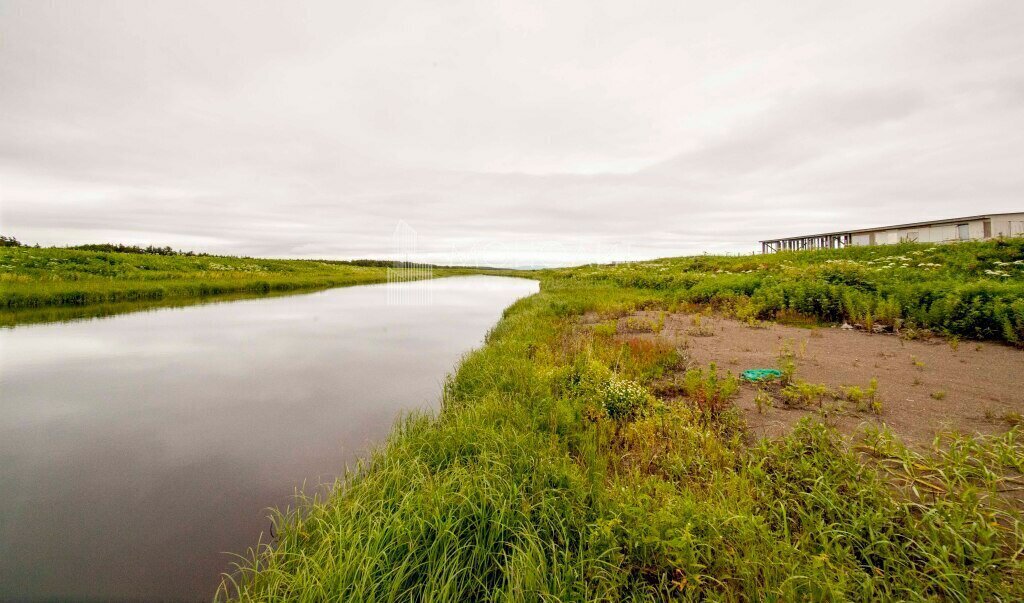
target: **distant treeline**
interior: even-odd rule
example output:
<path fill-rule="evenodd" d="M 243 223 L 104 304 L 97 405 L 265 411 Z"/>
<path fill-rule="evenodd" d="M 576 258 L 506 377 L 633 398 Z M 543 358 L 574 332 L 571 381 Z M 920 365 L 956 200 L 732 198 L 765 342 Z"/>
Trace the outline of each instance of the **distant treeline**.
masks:
<path fill-rule="evenodd" d="M 70 249 L 88 251 L 111 252 L 142 254 L 170 256 L 208 256 L 209 254 L 190 251 L 173 250 L 170 246 L 159 247 L 151 245 L 144 247 L 133 245 L 129 245 L 104 243 L 102 244 L 87 244 L 67 247 Z"/>
<path fill-rule="evenodd" d="M 106 252 L 170 256 L 199 257 L 213 257 L 210 253 L 202 252 L 176 250 L 169 246 L 162 247 L 151 245 L 145 246 L 104 243 L 99 244 L 84 244 L 65 247 L 67 249 L 83 251 Z M 330 264 L 381 268 L 408 267 L 446 269 L 453 269 L 466 268 L 466 266 L 453 266 L 433 264 L 413 263 L 393 260 L 360 259 L 346 260 L 306 260 Z M 14 237 L 0 235 L 0 247 L 27 247 Z M 498 268 L 483 266 L 473 266 L 471 268 L 485 270 L 502 270 Z M 252 259 L 247 256 L 240 256 L 240 259 Z"/>
<path fill-rule="evenodd" d="M 354 260 L 322 260 L 328 263 L 332 263 L 366 267 L 395 267 L 397 262 L 388 260 L 356 259 Z"/>
<path fill-rule="evenodd" d="M 210 257 L 210 253 L 189 251 L 175 250 L 169 246 L 162 247 L 150 245 L 145 247 L 134 245 L 104 243 L 102 244 L 86 244 L 66 247 L 69 249 L 86 251 L 109 252 L 141 254 L 168 256 L 204 257 Z M 395 266 L 395 261 L 383 260 L 358 259 L 354 260 L 312 260 L 326 263 L 370 267 L 391 267 Z M 15 247 L 21 244 L 12 239 Z"/>
<path fill-rule="evenodd" d="M 143 254 L 170 256 L 184 256 L 211 257 L 210 253 L 175 250 L 169 246 L 159 247 L 150 245 L 146 247 L 132 245 L 114 244 L 105 244 L 87 244 L 67 247 L 70 249 L 88 251 L 111 252 Z M 454 266 L 406 262 L 395 260 L 359 259 L 347 260 L 319 260 L 311 259 L 305 261 L 312 261 L 330 264 L 380 268 L 409 267 L 444 269 L 448 268 L 466 268 L 463 266 Z M 496 268 L 482 266 L 474 266 L 474 269 L 501 270 Z M 15 247 L 21 245 L 11 237 Z M 248 255 L 241 258 L 246 259 Z"/>

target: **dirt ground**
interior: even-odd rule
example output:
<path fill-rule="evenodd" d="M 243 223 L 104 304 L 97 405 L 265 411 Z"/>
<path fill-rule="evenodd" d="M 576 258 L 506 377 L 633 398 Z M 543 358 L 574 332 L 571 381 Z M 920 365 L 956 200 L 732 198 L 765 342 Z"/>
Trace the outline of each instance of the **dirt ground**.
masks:
<path fill-rule="evenodd" d="M 782 353 L 792 354 L 796 378 L 835 389 L 855 385 L 865 389 L 873 377 L 877 380 L 882 413 L 856 412 L 848 402 L 840 413 L 830 412 L 827 420 L 845 434 L 852 434 L 865 422 L 887 425 L 911 447 L 929 447 L 938 431 L 956 431 L 964 434 L 1005 432 L 1024 412 L 1024 351 L 1000 344 L 969 341 L 951 342 L 945 339 L 909 340 L 890 334 L 876 334 L 830 327 L 806 328 L 770 323 L 755 326 L 722 317 L 685 314 L 665 314 L 660 333 L 637 332 L 636 325 L 645 321 L 657 324 L 663 317 L 657 312 L 641 312 L 618 320 L 618 337 L 659 338 L 675 344 L 691 367 L 704 367 L 713 362 L 721 369 L 737 374 L 749 368 L 777 368 Z M 759 412 L 754 402 L 756 386 L 745 382 L 735 403 L 743 412 L 753 435 L 773 437 L 787 433 L 801 417 L 821 410 L 791 409 L 779 404 Z"/>

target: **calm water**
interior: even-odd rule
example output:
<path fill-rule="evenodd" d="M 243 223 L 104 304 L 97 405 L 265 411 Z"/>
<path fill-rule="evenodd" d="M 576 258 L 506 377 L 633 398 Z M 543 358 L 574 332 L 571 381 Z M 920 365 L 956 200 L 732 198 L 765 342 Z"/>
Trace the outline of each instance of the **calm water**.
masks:
<path fill-rule="evenodd" d="M 402 411 L 437 407 L 441 384 L 463 353 L 479 345 L 509 303 L 538 289 L 535 281 L 493 277 L 462 277 L 400 285 L 409 295 L 390 305 L 386 285 L 334 289 L 312 294 L 137 313 L 98 320 L 0 329 L 0 599 L 45 597 L 70 598 L 208 599 L 232 558 L 223 551 L 244 552 L 269 527 L 266 507 L 287 505 L 296 487 L 331 481 L 372 444 L 381 441 Z M 433 288 L 425 301 L 423 287 Z"/>

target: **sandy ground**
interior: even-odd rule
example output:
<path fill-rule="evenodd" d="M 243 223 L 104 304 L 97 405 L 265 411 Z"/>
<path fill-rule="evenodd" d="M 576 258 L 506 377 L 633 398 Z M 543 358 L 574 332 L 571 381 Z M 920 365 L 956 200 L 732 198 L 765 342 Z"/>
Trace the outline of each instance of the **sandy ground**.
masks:
<path fill-rule="evenodd" d="M 854 411 L 848 402 L 841 413 L 830 412 L 827 420 L 844 433 L 853 433 L 865 422 L 887 425 L 908 444 L 922 448 L 930 445 L 937 432 L 952 430 L 967 434 L 1003 432 L 1009 428 L 1012 414 L 1024 414 L 1024 351 L 1000 344 L 962 341 L 955 345 L 945 339 L 907 340 L 892 334 L 876 334 L 825 327 L 805 328 L 769 323 L 756 327 L 721 317 L 666 313 L 660 334 L 635 332 L 636 317 L 659 321 L 659 312 L 641 312 L 618 320 L 618 337 L 660 338 L 677 346 L 691 367 L 705 367 L 714 361 L 721 369 L 738 373 L 749 368 L 777 368 L 782 350 L 792 352 L 798 378 L 811 383 L 827 384 L 831 389 L 854 385 L 866 388 L 872 378 L 877 379 L 882 408 L 881 415 Z M 787 433 L 801 417 L 821 410 L 792 409 L 779 405 L 759 412 L 754 403 L 756 387 L 745 382 L 735 403 L 744 413 L 753 435 L 772 437 Z"/>

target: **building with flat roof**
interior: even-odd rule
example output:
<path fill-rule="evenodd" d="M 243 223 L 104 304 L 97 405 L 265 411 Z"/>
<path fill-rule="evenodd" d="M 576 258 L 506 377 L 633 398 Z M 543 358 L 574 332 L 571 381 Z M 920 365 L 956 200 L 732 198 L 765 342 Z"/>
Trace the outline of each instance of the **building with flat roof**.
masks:
<path fill-rule="evenodd" d="M 878 227 L 839 231 L 766 240 L 760 241 L 762 253 L 791 250 L 832 249 L 854 246 L 892 244 L 902 242 L 942 243 L 972 240 L 984 240 L 999 237 L 1024 236 L 1024 212 L 980 215 Z"/>

